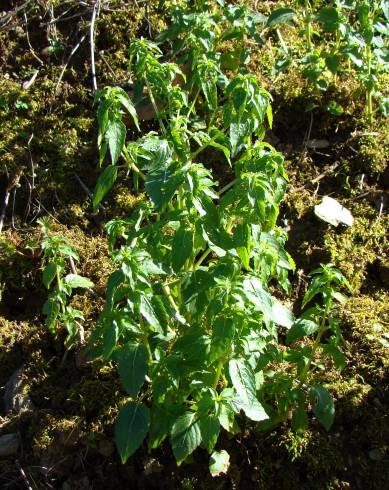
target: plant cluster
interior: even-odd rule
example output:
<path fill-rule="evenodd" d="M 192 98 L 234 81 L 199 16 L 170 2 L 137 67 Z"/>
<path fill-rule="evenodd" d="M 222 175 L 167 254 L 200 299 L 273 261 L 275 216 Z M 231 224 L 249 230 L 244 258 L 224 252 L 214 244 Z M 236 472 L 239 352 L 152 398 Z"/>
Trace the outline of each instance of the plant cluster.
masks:
<path fill-rule="evenodd" d="M 67 332 L 65 342 L 65 346 L 68 350 L 79 340 L 83 343 L 84 335 L 83 328 L 81 322 L 84 318 L 82 311 L 74 308 L 67 303 L 75 288 L 89 288 L 93 287 L 93 283 L 87 278 L 74 273 L 64 274 L 68 264 L 72 265 L 74 270 L 74 262 L 79 260 L 78 255 L 64 238 L 51 233 L 50 223 L 46 220 L 37 220 L 41 226 L 42 240 L 42 248 L 46 264 L 43 270 L 42 280 L 44 285 L 50 292 L 48 298 L 43 307 L 43 312 L 45 316 L 45 324 L 51 333 L 56 334 L 65 328 Z"/>
<path fill-rule="evenodd" d="M 331 356 L 338 367 L 342 367 L 341 336 L 334 315 L 334 300 L 344 300 L 338 289 L 346 280 L 332 266 L 323 266 L 316 271 L 304 299 L 304 306 L 321 294 L 324 304 L 311 307 L 298 319 L 270 292 L 269 285 L 279 284 L 284 293 L 290 292 L 289 272 L 294 270 L 294 262 L 285 249 L 286 233 L 276 224 L 287 181 L 282 155 L 263 140 L 266 124 L 272 125 L 271 97 L 246 69 L 245 37 L 255 34 L 257 19 L 244 7 L 201 2 L 191 10 L 175 9 L 172 25 L 158 37 L 158 43 L 168 46 L 170 58 L 166 61 L 159 45 L 144 39 L 133 40 L 129 49 L 130 75 L 134 83 L 134 100 L 119 87 L 107 87 L 97 95 L 100 163 L 110 154 L 110 160 L 97 182 L 93 199 L 95 209 L 120 176 L 131 172 L 135 191 L 146 193 L 148 200 L 140 202 L 128 218 L 113 219 L 106 225 L 111 255 L 118 268 L 108 279 L 105 305 L 90 340 L 94 356 L 116 363 L 122 384 L 129 398 L 120 411 L 115 430 L 116 443 L 123 463 L 137 450 L 148 435 L 149 448 L 156 448 L 169 437 L 177 463 L 181 463 L 201 444 L 212 454 L 222 427 L 233 435 L 239 430 L 237 419 L 242 411 L 250 419 L 265 427 L 285 419 L 291 410 L 294 427 L 299 430 L 306 426 L 306 411 L 310 402 L 319 421 L 328 429 L 333 421 L 333 401 L 324 386 L 308 384 L 309 376 L 316 364 L 319 351 Z M 152 104 L 158 128 L 128 142 L 125 118 L 128 113 L 136 128 L 140 130 L 136 108 L 145 99 Z M 292 348 L 281 346 L 278 334 L 288 331 L 286 341 Z M 313 344 L 302 345 L 300 338 L 314 335 Z M 215 172 L 228 177 L 221 185 L 214 177 Z M 220 453 L 213 453 L 213 464 L 221 458 Z"/>
<path fill-rule="evenodd" d="M 370 122 L 377 110 L 374 106 L 375 100 L 384 115 L 388 114 L 388 97 L 378 89 L 378 75 L 383 72 L 387 72 L 389 67 L 389 53 L 387 44 L 389 13 L 387 1 L 373 0 L 337 0 L 330 5 L 315 9 L 315 2 L 301 1 L 303 9 L 298 11 L 290 8 L 281 8 L 273 11 L 267 21 L 267 28 L 275 28 L 280 42 L 281 55 L 275 63 L 275 70 L 284 70 L 293 65 L 300 67 L 302 73 L 318 91 L 325 91 L 331 82 L 336 83 L 337 75 L 346 72 L 351 73 L 355 71 L 365 94 L 365 109 Z M 300 55 L 293 46 L 287 47 L 278 28 L 281 24 L 291 24 L 293 19 L 297 20 L 302 27 L 300 33 L 304 41 L 305 51 Z M 337 116 L 343 112 L 343 108 L 334 101 L 328 103 L 327 109 Z"/>

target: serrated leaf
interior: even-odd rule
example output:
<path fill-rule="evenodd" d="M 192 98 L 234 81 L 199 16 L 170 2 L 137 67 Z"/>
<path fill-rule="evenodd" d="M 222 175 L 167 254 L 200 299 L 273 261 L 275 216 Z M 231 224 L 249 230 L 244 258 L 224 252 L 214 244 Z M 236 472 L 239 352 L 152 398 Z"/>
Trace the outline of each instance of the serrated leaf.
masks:
<path fill-rule="evenodd" d="M 179 417 L 173 426 L 171 434 L 171 443 L 174 455 L 178 466 L 200 445 L 202 439 L 201 437 L 200 426 L 199 422 L 196 418 L 196 414 L 192 412 L 187 412 Z"/>
<path fill-rule="evenodd" d="M 127 460 L 141 445 L 148 432 L 150 423 L 149 409 L 142 403 L 138 403 L 131 401 L 125 404 L 120 411 L 115 426 L 115 441 L 123 465 Z"/>
<path fill-rule="evenodd" d="M 319 326 L 315 321 L 302 318 L 296 319 L 296 321 L 288 331 L 286 337 L 286 344 L 290 344 L 303 337 L 311 335 L 318 330 Z"/>
<path fill-rule="evenodd" d="M 119 158 L 123 149 L 125 142 L 126 132 L 126 128 L 123 122 L 119 120 L 110 120 L 107 125 L 107 129 L 105 135 L 106 139 L 107 139 L 111 157 L 112 165 L 115 165 Z"/>
<path fill-rule="evenodd" d="M 117 178 L 117 167 L 113 165 L 109 165 L 111 166 L 106 167 L 102 173 L 99 177 L 94 191 L 92 203 L 95 210 L 104 197 L 114 184 Z"/>
<path fill-rule="evenodd" d="M 57 271 L 57 264 L 54 262 L 49 262 L 46 266 L 44 270 L 42 275 L 42 279 L 44 286 L 48 289 L 49 289 L 52 282 L 56 275 Z"/>
<path fill-rule="evenodd" d="M 216 444 L 219 434 L 220 430 L 220 423 L 218 417 L 215 415 L 208 415 L 208 416 L 201 418 L 199 422 L 202 441 L 208 453 L 211 453 L 213 449 Z"/>
<path fill-rule="evenodd" d="M 256 384 L 255 375 L 250 365 L 246 360 L 240 359 L 232 359 L 229 363 L 229 372 L 233 385 L 237 392 L 242 402 L 241 407 L 245 412 L 248 417 L 255 421 L 267 420 L 268 416 L 256 396 Z"/>
<path fill-rule="evenodd" d="M 119 376 L 124 388 L 131 397 L 136 397 L 140 389 L 144 382 L 147 371 L 147 365 L 148 353 L 146 347 L 142 344 L 128 343 L 120 349 L 114 354 L 118 365 Z"/>
<path fill-rule="evenodd" d="M 277 25 L 285 24 L 289 24 L 291 20 L 295 17 L 296 13 L 294 10 L 287 8 L 280 8 L 273 11 L 268 18 L 267 22 L 266 27 L 273 27 Z"/>
<path fill-rule="evenodd" d="M 183 176 L 181 172 L 175 170 L 174 166 L 164 165 L 166 166 L 151 170 L 147 175 L 146 182 L 146 190 L 156 209 L 158 210 L 170 201 L 183 181 Z"/>
<path fill-rule="evenodd" d="M 193 252 L 194 235 L 191 227 L 187 226 L 181 225 L 177 231 L 173 240 L 172 251 L 172 265 L 173 269 L 176 273 L 180 271 Z"/>
<path fill-rule="evenodd" d="M 209 468 L 212 477 L 216 477 L 227 473 L 229 468 L 230 462 L 230 457 L 226 450 L 222 450 L 220 451 L 214 451 L 210 457 Z"/>
<path fill-rule="evenodd" d="M 66 284 L 72 288 L 89 288 L 93 287 L 94 283 L 87 278 L 76 274 L 68 274 L 64 279 Z"/>
<path fill-rule="evenodd" d="M 313 411 L 318 420 L 323 427 L 328 431 L 333 423 L 335 414 L 334 402 L 332 397 L 328 390 L 322 386 L 318 385 L 313 387 L 312 387 L 309 393 L 310 402 L 311 402 Z"/>
<path fill-rule="evenodd" d="M 333 7 L 324 7 L 320 9 L 316 16 L 317 21 L 323 24 L 323 29 L 328 32 L 334 32 L 338 28 L 339 22 L 339 15 L 337 9 Z"/>

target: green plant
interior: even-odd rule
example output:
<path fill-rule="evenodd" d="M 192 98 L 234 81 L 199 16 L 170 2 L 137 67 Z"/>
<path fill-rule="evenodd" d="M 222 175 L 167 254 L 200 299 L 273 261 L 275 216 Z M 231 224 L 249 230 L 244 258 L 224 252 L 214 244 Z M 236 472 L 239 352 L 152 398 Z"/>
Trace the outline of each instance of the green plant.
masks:
<path fill-rule="evenodd" d="M 314 413 L 320 423 L 328 430 L 332 424 L 334 417 L 334 404 L 331 396 L 324 386 L 316 383 L 312 385 L 308 382 L 314 377 L 314 369 L 323 369 L 323 361 L 325 357 L 332 359 L 336 368 L 342 370 L 345 364 L 345 358 L 341 348 L 343 342 L 338 320 L 336 316 L 338 305 L 345 302 L 346 298 L 340 291 L 343 287 L 351 290 L 351 286 L 341 272 L 332 265 L 322 265 L 311 273 L 313 277 L 303 298 L 302 307 L 309 305 L 320 296 L 322 301 L 310 307 L 303 312 L 286 333 L 285 344 L 290 347 L 286 349 L 269 343 L 260 362 L 264 371 L 261 392 L 263 398 L 271 401 L 272 405 L 265 404 L 267 411 L 273 414 L 269 422 L 262 424 L 263 429 L 284 420 L 291 414 L 292 427 L 298 432 L 304 431 L 308 426 L 307 407 L 310 403 Z M 265 368 L 272 363 L 279 364 L 279 369 L 273 369 L 267 372 Z M 303 338 L 313 338 L 313 342 L 303 343 Z"/>
<path fill-rule="evenodd" d="M 42 248 L 46 264 L 43 270 L 42 280 L 45 287 L 51 291 L 43 307 L 43 312 L 45 316 L 45 323 L 50 332 L 54 334 L 60 331 L 61 327 L 65 327 L 67 334 L 65 341 L 65 345 L 67 349 L 73 348 L 78 336 L 83 343 L 83 328 L 80 322 L 84 319 L 82 312 L 67 304 L 68 301 L 72 294 L 73 289 L 78 288 L 89 288 L 93 287 L 93 283 L 88 279 L 75 273 L 71 273 L 64 275 L 68 262 L 74 266 L 74 262 L 79 260 L 78 255 L 64 238 L 60 236 L 52 234 L 49 220 L 37 220 L 41 226 L 42 240 Z"/>
<path fill-rule="evenodd" d="M 379 101 L 382 113 L 387 114 L 388 99 L 377 88 L 378 76 L 380 72 L 388 70 L 388 52 L 385 40 L 388 33 L 388 21 L 389 15 L 386 2 L 374 0 L 337 0 L 334 5 L 322 7 L 314 13 L 309 1 L 305 1 L 303 11 L 286 8 L 275 9 L 269 17 L 266 24 L 266 28 L 275 28 L 280 42 L 281 57 L 277 60 L 275 66 L 275 70 L 284 70 L 291 65 L 296 65 L 300 67 L 302 73 L 317 90 L 317 95 L 326 90 L 331 81 L 336 83 L 338 73 L 351 71 L 351 62 L 359 78 L 362 82 L 366 95 L 366 113 L 371 122 L 374 113 L 373 98 Z M 280 24 L 290 24 L 291 20 L 296 18 L 302 26 L 300 30 L 301 35 L 305 40 L 305 52 L 301 53 L 293 46 L 287 47 L 278 29 Z M 342 113 L 344 109 L 332 100 L 326 107 L 331 113 L 338 115 Z M 317 37 L 317 42 L 313 42 L 313 34 Z"/>
<path fill-rule="evenodd" d="M 287 273 L 294 269 L 294 262 L 284 248 L 286 234 L 276 224 L 280 204 L 288 182 L 282 155 L 262 140 L 266 122 L 272 123 L 271 97 L 241 63 L 228 72 L 223 67 L 223 53 L 219 51 L 223 39 L 235 40 L 239 47 L 246 30 L 222 12 L 213 9 L 212 15 L 199 11 L 177 13 L 178 25 L 159 36 L 160 42 L 171 41 L 182 62 L 188 65 L 185 71 L 173 62 L 162 62 L 160 46 L 144 39 L 132 41 L 130 48 L 131 74 L 134 78 L 135 99 L 147 98 L 154 108 L 158 129 L 127 143 L 122 107 L 127 110 L 138 128 L 134 103 L 122 89 L 105 88 L 98 96 L 99 147 L 102 162 L 109 147 L 111 162 L 98 178 L 92 203 L 96 208 L 120 176 L 131 170 L 135 188 L 144 188 L 149 200 L 140 203 L 128 218 L 112 220 L 106 224 L 111 254 L 118 268 L 108 279 L 105 305 L 89 343 L 95 356 L 116 362 L 121 381 L 130 399 L 121 408 L 115 428 L 116 443 L 123 463 L 134 453 L 148 435 L 149 447 L 154 449 L 169 437 L 178 465 L 201 444 L 212 454 L 221 428 L 234 434 L 238 429 L 236 418 L 242 411 L 252 420 L 259 422 L 273 417 L 260 390 L 264 376 L 261 360 L 271 347 L 278 345 L 278 326 L 289 328 L 294 324 L 293 313 L 269 292 L 269 283 L 280 284 L 285 292 L 291 291 Z M 228 36 L 216 28 L 215 22 L 221 15 Z M 214 170 L 228 178 L 221 185 L 213 178 Z M 311 360 L 307 365 L 307 376 L 311 369 Z M 320 331 L 327 326 L 327 315 Z M 325 294 L 324 286 L 316 292 Z"/>

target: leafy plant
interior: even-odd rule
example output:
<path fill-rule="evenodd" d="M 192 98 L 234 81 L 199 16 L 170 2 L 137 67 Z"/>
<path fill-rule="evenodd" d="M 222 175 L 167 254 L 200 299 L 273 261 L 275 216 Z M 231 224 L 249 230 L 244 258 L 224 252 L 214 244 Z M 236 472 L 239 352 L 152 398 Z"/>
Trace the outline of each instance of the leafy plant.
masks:
<path fill-rule="evenodd" d="M 137 125 L 134 104 L 116 89 L 106 88 L 100 93 L 98 115 L 100 153 L 103 161 L 106 149 L 110 148 L 111 162 L 97 181 L 93 202 L 97 206 L 124 170 L 133 172 L 135 190 L 143 186 L 148 197 L 125 219 L 114 219 L 106 224 L 111 254 L 118 268 L 108 279 L 105 305 L 89 343 L 95 356 L 115 362 L 128 399 L 120 411 L 115 428 L 115 439 L 123 463 L 135 452 L 148 435 L 149 448 L 156 448 L 168 437 L 178 465 L 200 445 L 212 454 L 222 427 L 232 434 L 238 430 L 237 420 L 242 412 L 255 422 L 268 421 L 273 413 L 260 389 L 265 378 L 263 360 L 278 342 L 278 327 L 289 328 L 295 324 L 293 313 L 269 292 L 269 282 L 279 283 L 285 292 L 291 291 L 287 274 L 294 269 L 294 262 L 284 248 L 286 234 L 276 225 L 279 207 L 288 183 L 282 155 L 262 140 L 266 123 L 272 124 L 271 97 L 241 63 L 232 70 L 223 68 L 224 60 L 220 49 L 223 39 L 235 40 L 239 47 L 247 29 L 222 2 L 222 10 L 214 9 L 211 15 L 198 8 L 188 13 L 176 11 L 177 22 L 158 38 L 160 42 L 170 42 L 173 51 L 186 66 L 162 60 L 162 51 L 158 45 L 144 39 L 132 41 L 129 52 L 131 75 L 134 79 L 135 99 L 147 98 L 154 108 L 158 131 L 154 130 L 127 143 L 122 110 L 123 105 Z M 214 179 L 214 171 L 227 176 L 226 182 L 220 183 Z M 221 17 L 226 31 L 221 33 L 214 22 Z M 223 452 L 223 459 L 214 456 L 217 467 L 228 460 Z"/>
<path fill-rule="evenodd" d="M 374 97 L 379 101 L 382 112 L 387 113 L 387 99 L 377 89 L 378 76 L 380 72 L 388 70 L 388 51 L 385 39 L 388 33 L 388 10 L 385 1 L 380 2 L 376 0 L 337 0 L 334 5 L 322 7 L 315 13 L 310 2 L 305 1 L 303 11 L 286 8 L 277 9 L 271 13 L 266 24 L 266 28 L 275 28 L 280 42 L 281 57 L 277 60 L 275 66 L 276 70 L 284 70 L 291 65 L 299 66 L 302 73 L 318 91 L 325 91 L 332 80 L 336 84 L 338 72 L 350 72 L 352 65 L 363 85 L 366 95 L 366 112 L 370 121 L 374 115 L 373 101 Z M 303 26 L 300 31 L 302 36 L 305 40 L 305 52 L 301 53 L 293 46 L 287 47 L 278 29 L 280 24 L 290 24 L 292 19 L 296 19 Z M 326 106 L 330 112 L 336 115 L 342 114 L 343 109 L 333 101 Z M 313 35 L 318 39 L 316 43 L 313 39 Z"/>
<path fill-rule="evenodd" d="M 308 381 L 312 378 L 315 368 L 322 368 L 323 359 L 327 357 L 331 359 L 337 369 L 342 370 L 345 364 L 345 358 L 341 348 L 343 342 L 336 314 L 339 305 L 345 302 L 346 298 L 340 291 L 343 287 L 352 290 L 348 282 L 338 269 L 329 264 L 321 266 L 312 272 L 312 279 L 303 298 L 302 306 L 312 305 L 313 301 L 321 297 L 322 302 L 308 307 L 293 324 L 286 334 L 285 343 L 289 348 L 285 350 L 276 345 L 269 344 L 260 362 L 264 370 L 264 376 L 261 392 L 264 399 L 272 403 L 272 407 L 265 403 L 268 413 L 272 413 L 270 423 L 262 424 L 262 429 L 286 419 L 291 414 L 292 426 L 296 431 L 304 431 L 308 426 L 307 407 L 309 403 L 315 415 L 323 427 L 328 431 L 334 419 L 334 405 L 331 395 L 325 387 L 317 384 L 310 385 Z M 279 363 L 279 369 L 267 371 L 264 368 L 272 363 Z M 310 340 L 304 344 L 303 339 Z"/>
<path fill-rule="evenodd" d="M 42 247 L 46 264 L 43 270 L 43 274 L 42 278 L 44 286 L 50 291 L 48 298 L 43 307 L 43 312 L 46 318 L 45 323 L 51 333 L 56 334 L 61 328 L 65 327 L 67 334 L 65 341 L 65 345 L 67 349 L 73 347 L 79 337 L 82 342 L 84 338 L 83 333 L 83 328 L 80 322 L 84 319 L 82 312 L 67 304 L 74 288 L 89 288 L 93 287 L 93 283 L 88 279 L 75 273 L 64 274 L 67 267 L 67 262 L 73 264 L 80 259 L 77 254 L 63 237 L 51 234 L 50 223 L 46 220 L 37 220 L 41 227 L 41 232 L 43 236 L 42 243 Z"/>

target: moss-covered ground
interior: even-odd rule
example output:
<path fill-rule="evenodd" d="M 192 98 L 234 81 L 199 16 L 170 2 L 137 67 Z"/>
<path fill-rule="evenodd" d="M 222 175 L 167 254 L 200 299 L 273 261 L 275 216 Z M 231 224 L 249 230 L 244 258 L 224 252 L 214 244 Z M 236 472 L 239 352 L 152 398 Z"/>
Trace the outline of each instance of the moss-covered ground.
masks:
<path fill-rule="evenodd" d="M 271 78 L 272 55 L 267 45 L 252 53 L 251 67 L 274 97 L 274 127 L 266 138 L 286 155 L 290 184 L 281 217 L 289 233 L 288 249 L 298 266 L 293 280 L 294 300 L 301 298 L 310 271 L 321 262 L 336 263 L 352 284 L 354 293 L 341 312 L 341 326 L 345 344 L 346 366 L 341 375 L 331 365 L 319 374 L 336 399 L 336 419 L 330 433 L 325 432 L 312 417 L 308 432 L 297 436 L 287 422 L 274 430 L 259 432 L 242 419 L 242 432 L 232 440 L 223 435 L 217 445 L 231 453 L 231 467 L 226 477 L 210 478 L 206 452 L 199 449 L 188 462 L 177 469 L 168 444 L 149 455 L 144 447 L 123 466 L 113 444 L 113 426 L 123 395 L 113 366 L 88 361 L 84 347 L 77 348 L 64 357 L 63 337 L 54 338 L 44 327 L 41 310 L 47 294 L 41 282 L 42 262 L 38 217 L 50 217 L 54 232 L 66 237 L 79 254 L 78 271 L 95 282 L 95 294 L 88 293 L 72 296 L 72 305 L 85 313 L 84 327 L 88 336 L 103 305 L 106 280 L 112 266 L 102 225 L 110 216 L 129 213 L 136 201 L 122 181 L 104 201 L 105 212 L 92 212 L 89 199 L 80 181 L 92 191 L 98 175 L 95 112 L 91 87 L 88 33 L 92 12 L 92 2 L 42 0 L 18 11 L 14 10 L 24 2 L 5 1 L 0 18 L 0 206 L 11 178 L 20 175 L 19 186 L 12 189 L 0 245 L 0 388 L 4 386 L 13 372 L 23 366 L 23 393 L 28 394 L 35 408 L 29 412 L 7 415 L 0 409 L 0 435 L 16 431 L 21 441 L 17 457 L 0 458 L 0 488 L 26 488 L 27 481 L 32 489 L 111 489 L 128 488 L 205 489 L 383 489 L 389 488 L 389 214 L 388 121 L 378 117 L 370 124 L 363 117 L 363 97 L 355 80 L 340 77 L 325 95 L 348 109 L 338 118 L 319 108 L 306 113 L 307 102 L 316 96 L 297 70 Z M 132 36 L 154 36 L 164 24 L 163 14 L 158 11 L 158 3 L 112 1 L 104 2 L 96 26 L 96 70 L 99 85 L 126 82 L 126 49 Z M 312 210 L 324 194 L 333 196 L 349 208 L 356 220 L 351 228 L 334 228 L 316 218 Z M 327 140 L 325 149 L 309 149 L 304 143 L 308 130 L 310 139 Z M 69 54 L 85 33 L 85 39 L 70 59 Z M 254 6 L 265 11 L 278 1 Z M 295 35 L 285 27 L 284 37 Z"/>

